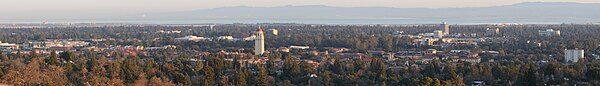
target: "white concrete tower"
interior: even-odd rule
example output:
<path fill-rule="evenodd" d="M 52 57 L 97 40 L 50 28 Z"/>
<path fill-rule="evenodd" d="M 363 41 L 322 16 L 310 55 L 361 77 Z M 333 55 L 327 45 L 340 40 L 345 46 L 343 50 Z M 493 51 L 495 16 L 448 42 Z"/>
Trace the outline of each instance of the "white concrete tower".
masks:
<path fill-rule="evenodd" d="M 263 54 L 265 50 L 264 45 L 264 34 L 262 29 L 259 25 L 259 28 L 257 32 L 255 34 L 256 38 L 255 39 L 255 55 L 261 55 Z"/>

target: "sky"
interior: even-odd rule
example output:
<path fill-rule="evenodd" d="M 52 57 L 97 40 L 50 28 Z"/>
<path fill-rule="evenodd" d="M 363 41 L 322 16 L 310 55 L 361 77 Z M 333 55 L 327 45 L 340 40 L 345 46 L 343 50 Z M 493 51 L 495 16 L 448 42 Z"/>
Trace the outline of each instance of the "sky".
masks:
<path fill-rule="evenodd" d="M 60 18 L 59 16 L 67 17 L 80 16 L 86 17 L 92 15 L 121 15 L 145 13 L 160 12 L 172 12 L 214 8 L 224 7 L 241 6 L 266 7 L 271 7 L 293 5 L 322 5 L 342 7 L 385 7 L 408 8 L 449 8 L 472 7 L 483 7 L 492 6 L 507 5 L 525 2 L 568 2 L 591 3 L 600 3 L 600 0 L 0 0 L 0 20 L 10 18 L 37 17 L 35 18 L 53 17 Z"/>
<path fill-rule="evenodd" d="M 321 5 L 345 7 L 386 7 L 409 8 L 418 8 L 422 7 L 427 8 L 446 8 L 469 7 L 481 7 L 490 6 L 507 5 L 524 2 L 570 2 L 593 3 L 600 3 L 600 0 L 0 0 L 0 13 L 29 13 L 52 12 L 71 12 L 75 11 L 80 12 L 88 12 L 92 13 L 97 12 L 130 12 L 134 13 L 145 12 L 157 12 L 180 11 L 223 7 L 238 6 L 249 6 L 268 7 L 292 5 Z"/>

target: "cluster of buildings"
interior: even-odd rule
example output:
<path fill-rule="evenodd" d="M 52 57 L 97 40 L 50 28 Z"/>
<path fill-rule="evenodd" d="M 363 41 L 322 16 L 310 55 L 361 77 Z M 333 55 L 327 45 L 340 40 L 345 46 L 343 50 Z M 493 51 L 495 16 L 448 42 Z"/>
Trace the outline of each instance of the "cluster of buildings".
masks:
<path fill-rule="evenodd" d="M 227 36 L 211 37 L 202 37 L 190 35 L 188 36 L 187 36 L 179 38 L 175 38 L 175 40 L 180 41 L 193 41 L 197 42 L 198 41 L 202 41 L 206 40 L 207 41 L 219 40 L 236 41 L 242 40 L 245 41 L 253 41 L 256 37 L 255 35 L 249 36 L 251 37 L 240 38 L 236 38 L 232 36 Z"/>
<path fill-rule="evenodd" d="M 538 34 L 542 36 L 548 37 L 555 36 L 560 36 L 561 33 L 560 30 L 546 29 L 547 30 L 542 30 L 538 31 Z"/>
<path fill-rule="evenodd" d="M 76 40 L 68 39 L 57 39 L 55 40 L 37 41 L 27 43 L 26 47 L 27 46 L 34 49 L 47 49 L 57 47 L 81 47 L 86 46 L 90 44 L 89 42 Z"/>
<path fill-rule="evenodd" d="M 397 58 L 398 59 L 402 59 L 418 61 L 425 62 L 435 59 L 449 60 L 454 62 L 463 61 L 468 62 L 477 63 L 481 62 L 481 58 L 480 60 L 479 55 L 480 53 L 491 54 L 498 54 L 498 53 L 494 51 L 489 51 L 495 53 L 489 53 L 480 51 L 462 50 L 461 50 L 439 51 L 435 49 L 428 49 L 426 50 L 405 50 L 399 51 L 395 53 L 390 53 L 391 57 Z"/>
<path fill-rule="evenodd" d="M 265 32 L 264 33 L 262 27 L 259 27 L 260 29 L 252 35 L 248 37 L 240 38 L 236 38 L 232 36 L 228 36 L 210 37 L 203 37 L 190 35 L 183 37 L 179 38 L 175 38 L 175 40 L 180 41 L 204 41 L 204 40 L 208 41 L 219 40 L 236 41 L 242 40 L 243 41 L 254 41 L 260 38 L 260 36 L 263 36 L 264 38 Z M 279 35 L 277 29 L 270 29 L 268 30 L 272 33 L 271 34 L 276 36 Z M 162 30 L 158 32 L 162 32 L 165 33 L 170 32 L 174 32 L 176 31 L 164 31 Z M 263 34 L 258 34 L 258 32 L 260 32 Z M 181 32 L 182 31 L 178 31 L 176 32 Z M 215 26 L 210 26 L 213 27 Z"/>
<path fill-rule="evenodd" d="M 4 52 L 5 53 L 16 53 L 20 51 L 22 52 L 26 52 L 34 50 L 40 51 L 40 52 L 44 53 L 52 51 L 60 52 L 69 51 L 75 51 L 80 48 L 86 47 L 91 43 L 89 42 L 76 40 L 68 39 L 50 39 L 52 40 L 40 41 L 35 41 L 23 43 L 22 44 L 4 43 L 0 42 L 0 50 Z"/>
<path fill-rule="evenodd" d="M 479 57 L 479 53 L 485 53 L 483 52 L 474 51 L 468 50 L 457 50 L 443 51 L 439 51 L 435 49 L 419 50 L 405 50 L 396 52 L 376 51 L 369 51 L 365 53 L 347 53 L 344 51 L 349 51 L 349 48 L 335 48 L 331 47 L 322 52 L 314 50 L 308 50 L 311 48 L 308 46 L 292 46 L 279 48 L 274 52 L 290 52 L 290 50 L 305 50 L 307 51 L 293 52 L 295 53 L 293 57 L 340 57 L 354 59 L 362 58 L 368 56 L 380 57 L 389 61 L 393 61 L 398 59 L 411 60 L 425 62 L 435 59 L 444 59 L 453 61 L 457 62 L 462 61 L 477 63 L 481 61 Z M 484 41 L 482 39 L 472 38 L 442 38 L 450 34 L 448 25 L 444 22 L 440 27 L 445 31 L 436 30 L 433 36 L 426 36 L 416 40 L 428 45 L 434 45 L 430 42 L 441 41 L 445 42 L 444 46 L 453 46 L 457 44 L 472 44 L 476 45 L 476 42 Z M 254 51 L 254 55 L 261 55 L 265 53 L 264 40 L 264 33 L 260 27 L 259 27 L 258 31 L 254 33 L 255 37 Z M 497 54 L 497 51 L 489 51 L 496 54 Z M 400 34 L 403 32 L 397 32 Z"/>
<path fill-rule="evenodd" d="M 108 52 L 117 52 L 122 53 L 125 55 L 138 55 L 138 53 L 144 53 L 140 51 L 164 50 L 171 49 L 176 49 L 177 47 L 173 45 L 158 46 L 154 47 L 134 46 L 125 46 L 101 45 L 99 46 L 94 43 L 107 40 L 105 39 L 86 39 L 82 40 L 64 39 L 51 39 L 49 40 L 41 41 L 37 41 L 27 42 L 20 44 L 4 43 L 0 42 L 0 50 L 4 53 L 28 53 L 32 52 L 41 53 L 49 53 L 54 52 L 58 53 L 65 52 L 87 51 Z M 80 53 L 82 52 L 77 52 Z"/>
<path fill-rule="evenodd" d="M 3 51 L 8 51 L 12 50 L 19 49 L 19 46 L 17 44 L 5 43 L 4 43 L 0 41 L 0 50 Z"/>
<path fill-rule="evenodd" d="M 487 40 L 484 38 L 478 38 L 476 33 L 461 33 L 451 34 L 449 28 L 448 24 L 447 22 L 443 22 L 440 26 L 440 30 L 436 30 L 431 33 L 421 33 L 417 35 L 402 35 L 403 32 L 399 31 L 393 33 L 393 35 L 399 36 L 402 37 L 408 37 L 412 39 L 412 41 L 413 45 L 420 46 L 429 46 L 439 47 L 460 46 L 466 46 L 473 45 L 477 46 L 478 42 L 483 42 Z M 488 28 L 486 31 L 491 31 L 489 32 L 495 34 L 499 33 L 499 29 L 492 30 Z"/>

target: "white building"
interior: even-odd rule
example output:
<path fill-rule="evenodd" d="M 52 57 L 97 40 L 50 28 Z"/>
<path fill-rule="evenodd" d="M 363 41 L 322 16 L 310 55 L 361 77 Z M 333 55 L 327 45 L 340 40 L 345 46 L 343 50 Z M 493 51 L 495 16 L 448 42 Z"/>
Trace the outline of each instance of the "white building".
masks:
<path fill-rule="evenodd" d="M 560 34 L 561 34 L 559 30 L 556 30 L 556 31 L 552 29 L 547 29 L 544 31 L 538 31 L 538 34 L 542 36 L 560 36 Z"/>
<path fill-rule="evenodd" d="M 311 47 L 307 46 L 291 46 L 288 48 L 295 49 L 309 49 Z"/>
<path fill-rule="evenodd" d="M 263 54 L 265 50 L 264 45 L 264 34 L 262 29 L 259 25 L 259 28 L 257 32 L 255 34 L 256 38 L 255 39 L 255 51 L 254 49 L 255 55 L 261 55 Z"/>
<path fill-rule="evenodd" d="M 256 39 L 256 35 L 252 35 L 252 36 L 244 38 L 242 39 L 245 41 L 252 41 Z"/>
<path fill-rule="evenodd" d="M 197 41 L 206 39 L 203 37 L 199 37 L 191 35 L 188 36 L 180 38 L 175 38 L 175 40 L 186 41 Z"/>
<path fill-rule="evenodd" d="M 579 59 L 583 59 L 584 57 L 584 50 L 579 50 L 577 49 L 573 50 L 569 50 L 565 49 L 565 56 L 564 54 L 565 58 L 565 61 L 568 62 L 578 62 Z"/>
<path fill-rule="evenodd" d="M 436 38 L 442 38 L 444 33 L 443 32 L 442 30 L 438 30 L 434 31 L 433 37 Z"/>
<path fill-rule="evenodd" d="M 271 29 L 273 35 L 278 35 L 278 30 L 276 29 Z"/>
<path fill-rule="evenodd" d="M 233 36 L 221 36 L 216 39 L 220 40 L 234 40 Z"/>
<path fill-rule="evenodd" d="M 10 50 L 19 49 L 19 46 L 17 44 L 3 43 L 0 41 L 0 50 Z"/>

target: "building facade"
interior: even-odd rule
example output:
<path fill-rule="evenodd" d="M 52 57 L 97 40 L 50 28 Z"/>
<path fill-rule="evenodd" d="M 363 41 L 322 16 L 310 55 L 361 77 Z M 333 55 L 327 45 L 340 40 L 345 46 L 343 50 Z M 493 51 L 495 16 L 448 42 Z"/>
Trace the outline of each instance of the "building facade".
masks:
<path fill-rule="evenodd" d="M 565 53 L 564 57 L 565 56 L 564 58 L 566 62 L 578 62 L 578 60 L 584 58 L 584 50 L 577 50 L 579 49 L 569 50 L 565 49 Z"/>
<path fill-rule="evenodd" d="M 278 35 L 278 30 L 276 29 L 271 29 L 273 35 Z"/>
<path fill-rule="evenodd" d="M 259 28 L 257 32 L 255 34 L 256 38 L 255 39 L 255 55 L 261 55 L 263 54 L 265 49 L 264 46 L 264 33 L 262 29 L 263 28 L 259 26 Z"/>
<path fill-rule="evenodd" d="M 5 51 L 6 50 L 10 50 L 19 49 L 19 45 L 15 44 L 6 43 L 2 43 L 0 40 L 0 50 Z"/>

